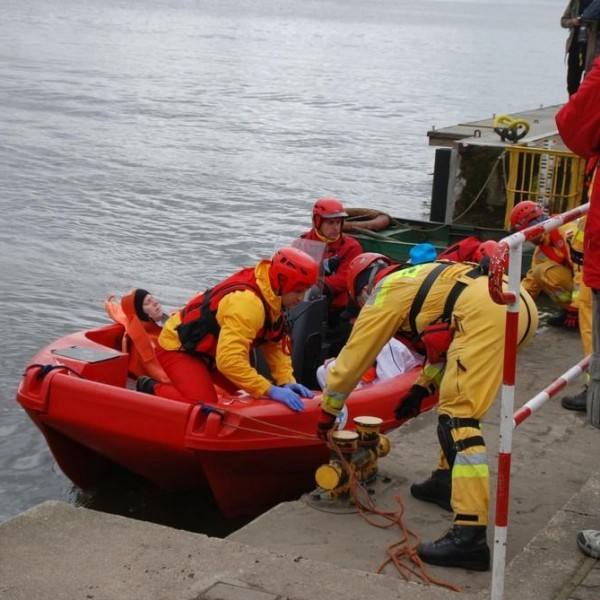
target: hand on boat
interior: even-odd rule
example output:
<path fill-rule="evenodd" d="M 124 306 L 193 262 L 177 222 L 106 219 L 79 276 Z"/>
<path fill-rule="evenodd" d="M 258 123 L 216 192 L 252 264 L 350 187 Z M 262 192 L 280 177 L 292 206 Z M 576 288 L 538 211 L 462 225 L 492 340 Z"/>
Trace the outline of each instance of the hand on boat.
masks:
<path fill-rule="evenodd" d="M 290 389 L 302 397 L 313 398 L 314 396 L 313 392 L 303 385 L 298 383 L 287 383 L 282 387 Z"/>
<path fill-rule="evenodd" d="M 421 404 L 423 399 L 430 395 L 429 389 L 417 384 L 412 385 L 407 394 L 402 397 L 394 412 L 395 418 L 398 420 L 416 417 L 420 412 Z"/>
<path fill-rule="evenodd" d="M 272 385 L 267 392 L 268 397 L 276 401 L 283 403 L 291 409 L 300 412 L 304 410 L 304 404 L 300 396 L 291 389 L 287 387 L 281 387 Z M 289 386 L 294 384 L 285 384 Z"/>

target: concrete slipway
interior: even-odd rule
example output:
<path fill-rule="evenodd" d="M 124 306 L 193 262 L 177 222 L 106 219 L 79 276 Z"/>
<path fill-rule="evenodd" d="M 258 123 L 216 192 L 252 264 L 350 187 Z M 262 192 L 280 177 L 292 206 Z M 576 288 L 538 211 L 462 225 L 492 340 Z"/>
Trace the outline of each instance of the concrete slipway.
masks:
<path fill-rule="evenodd" d="M 400 538 L 400 530 L 373 528 L 354 512 L 334 513 L 316 509 L 305 498 L 278 506 L 223 540 L 54 502 L 45 503 L 0 525 L 0 598 L 8 600 L 55 599 L 267 600 L 362 599 L 410 598 L 417 600 L 449 598 L 454 592 L 415 582 L 405 582 L 393 567 L 387 567 L 381 576 L 373 573 L 385 557 L 385 547 Z M 583 415 L 563 410 L 556 398 L 517 429 L 514 440 L 507 569 L 504 599 L 600 600 L 600 565 L 577 550 L 574 537 L 581 528 L 600 528 L 600 431 L 585 423 Z M 400 494 L 405 504 L 404 521 L 425 541 L 441 535 L 450 524 L 450 515 L 438 508 L 412 499 L 408 491 L 411 482 L 425 478 L 436 463 L 435 415 L 428 413 L 391 434 L 392 452 L 380 462 L 380 472 L 390 480 L 377 483 L 375 501 L 383 509 L 395 507 L 394 495 Z M 541 328 L 519 359 L 517 405 L 521 404 L 579 360 L 581 349 L 577 333 Z M 489 599 L 491 574 L 430 567 L 431 574 L 462 587 L 462 599 Z M 499 406 L 494 406 L 485 421 L 485 435 L 494 475 L 497 449 Z"/>

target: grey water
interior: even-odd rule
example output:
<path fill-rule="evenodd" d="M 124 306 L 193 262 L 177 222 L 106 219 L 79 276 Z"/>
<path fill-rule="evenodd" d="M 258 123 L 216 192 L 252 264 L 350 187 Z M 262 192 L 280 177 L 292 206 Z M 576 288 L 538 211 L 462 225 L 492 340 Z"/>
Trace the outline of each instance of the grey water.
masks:
<path fill-rule="evenodd" d="M 24 367 L 37 349 L 64 334 L 107 322 L 101 303 L 107 294 L 143 287 L 155 292 L 167 307 L 177 306 L 220 277 L 271 253 L 277 242 L 310 228 L 310 207 L 320 195 L 336 195 L 348 206 L 380 208 L 397 216 L 420 218 L 428 216 L 434 150 L 427 145 L 427 130 L 566 101 L 564 51 L 566 32 L 558 25 L 566 0 L 368 0 L 1 0 L 0 35 L 0 346 L 0 522 L 45 500 L 60 500 L 209 533 L 216 515 L 208 499 L 194 495 L 167 495 L 123 473 L 110 486 L 86 493 L 74 489 L 55 464 L 41 435 L 14 399 Z"/>

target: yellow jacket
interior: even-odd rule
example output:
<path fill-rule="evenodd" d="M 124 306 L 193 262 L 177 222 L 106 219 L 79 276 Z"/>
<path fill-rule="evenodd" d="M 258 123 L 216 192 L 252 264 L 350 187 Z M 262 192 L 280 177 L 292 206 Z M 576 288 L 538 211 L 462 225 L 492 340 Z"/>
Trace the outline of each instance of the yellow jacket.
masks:
<path fill-rule="evenodd" d="M 437 263 L 425 263 L 397 271 L 383 278 L 377 285 L 356 321 L 350 338 L 328 374 L 327 386 L 323 396 L 322 407 L 328 412 L 337 413 L 368 367 L 373 363 L 384 344 L 398 331 L 411 332 L 409 317 L 411 308 L 416 295 L 427 274 L 436 267 Z M 438 276 L 429 291 L 416 320 L 417 333 L 421 333 L 424 329 L 442 315 L 447 297 L 454 284 L 460 281 L 470 284 L 473 280 L 465 275 L 473 269 L 474 265 L 458 263 L 449 266 Z M 428 373 L 421 376 L 417 383 L 426 386 L 432 382 Z M 423 372 L 427 372 L 426 365 Z"/>
<path fill-rule="evenodd" d="M 416 383 L 427 388 L 464 389 L 479 388 L 475 402 L 482 406 L 495 394 L 495 380 L 501 376 L 502 348 L 506 307 L 495 304 L 489 294 L 487 276 L 473 278 L 466 275 L 474 269 L 474 264 L 453 263 L 436 276 L 415 319 L 415 332 L 410 323 L 410 312 L 421 285 L 428 274 L 437 267 L 437 263 L 425 263 L 391 273 L 380 281 L 359 314 L 349 339 L 329 371 L 321 406 L 326 413 L 337 414 L 362 375 L 373 362 L 384 344 L 399 331 L 419 334 L 443 315 L 447 297 L 457 282 L 467 284 L 456 301 L 449 322 L 454 333 L 448 355 L 453 352 L 454 365 L 450 370 L 445 362 L 425 365 Z M 522 289 L 519 323 L 519 346 L 529 340 L 537 325 L 537 311 L 533 300 Z M 477 385 L 464 385 L 467 379 Z M 475 409 L 469 404 L 469 415 Z M 467 374 L 465 364 L 471 368 Z M 489 363 L 494 361 L 493 370 Z"/>
<path fill-rule="evenodd" d="M 263 301 L 251 290 L 238 290 L 225 295 L 219 303 L 216 316 L 220 329 L 215 359 L 217 369 L 238 387 L 255 397 L 264 396 L 273 383 L 259 373 L 250 363 L 250 352 L 254 342 L 264 325 L 266 316 Z M 281 342 L 268 341 L 260 347 L 277 386 L 295 382 L 290 355 L 285 353 Z M 258 285 L 273 322 L 280 318 L 282 311 L 281 297 L 276 295 L 269 282 L 270 261 L 264 259 L 255 266 L 255 274 Z M 176 329 L 181 323 L 181 315 L 179 310 L 167 320 L 158 341 L 163 349 L 175 351 L 181 350 L 181 345 Z"/>

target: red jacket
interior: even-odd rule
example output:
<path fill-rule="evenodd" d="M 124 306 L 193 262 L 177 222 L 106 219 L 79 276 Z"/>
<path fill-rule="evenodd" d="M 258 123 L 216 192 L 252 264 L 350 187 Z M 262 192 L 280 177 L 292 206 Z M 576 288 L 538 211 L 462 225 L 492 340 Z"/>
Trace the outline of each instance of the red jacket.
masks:
<path fill-rule="evenodd" d="M 327 243 L 321 264 L 325 271 L 324 283 L 327 288 L 326 293 L 331 296 L 331 301 L 329 307 L 330 311 L 336 312 L 342 310 L 347 306 L 349 299 L 347 288 L 347 277 L 349 265 L 352 259 L 363 252 L 361 245 L 356 239 L 348 235 L 342 233 L 335 242 Z M 308 232 L 300 236 L 304 239 L 323 242 L 323 240 L 313 228 Z M 326 265 L 336 265 L 329 271 L 334 271 L 329 274 Z"/>
<path fill-rule="evenodd" d="M 556 116 L 557 127 L 562 139 L 571 151 L 589 160 L 600 156 L 600 57 L 595 59 L 590 73 L 585 77 L 578 90 L 560 110 Z M 585 284 L 594 289 L 600 290 L 600 174 L 596 168 L 592 188 L 589 193 L 590 205 L 584 236 L 584 260 L 583 279 Z"/>

